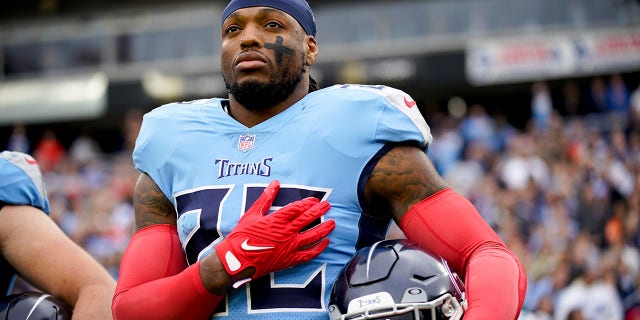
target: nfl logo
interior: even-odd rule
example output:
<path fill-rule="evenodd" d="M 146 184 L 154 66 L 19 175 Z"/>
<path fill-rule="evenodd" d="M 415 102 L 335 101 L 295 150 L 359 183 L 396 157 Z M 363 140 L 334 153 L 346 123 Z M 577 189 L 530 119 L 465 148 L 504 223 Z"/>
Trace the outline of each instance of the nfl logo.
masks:
<path fill-rule="evenodd" d="M 245 152 L 250 150 L 253 148 L 256 136 L 254 135 L 242 135 L 239 137 L 238 148 L 239 150 Z"/>

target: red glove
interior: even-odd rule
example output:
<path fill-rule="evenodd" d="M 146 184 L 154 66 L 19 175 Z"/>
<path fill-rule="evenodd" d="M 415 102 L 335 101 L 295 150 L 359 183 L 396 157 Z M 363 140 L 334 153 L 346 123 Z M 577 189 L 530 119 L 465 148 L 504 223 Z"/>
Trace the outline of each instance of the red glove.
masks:
<path fill-rule="evenodd" d="M 309 224 L 323 215 L 330 209 L 330 204 L 312 197 L 290 203 L 277 211 L 265 216 L 275 198 L 280 186 L 279 182 L 275 180 L 265 189 L 263 193 L 251 207 L 240 219 L 233 231 L 221 242 L 215 247 L 216 251 L 226 270 L 232 279 L 236 288 L 242 284 L 272 272 L 284 269 L 311 260 L 320 254 L 329 245 L 329 239 L 325 237 L 335 228 L 334 220 L 328 220 L 302 233 L 299 232 Z M 238 279 L 235 275 L 250 267 L 255 267 L 255 272 L 250 279 Z"/>

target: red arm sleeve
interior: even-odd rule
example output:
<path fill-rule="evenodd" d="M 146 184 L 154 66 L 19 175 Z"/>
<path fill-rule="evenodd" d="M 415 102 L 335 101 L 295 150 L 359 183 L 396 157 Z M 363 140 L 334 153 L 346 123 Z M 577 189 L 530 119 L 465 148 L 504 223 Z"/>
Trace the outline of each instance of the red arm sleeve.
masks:
<path fill-rule="evenodd" d="M 214 295 L 207 291 L 200 278 L 199 271 L 199 263 L 187 267 L 175 225 L 154 225 L 140 230 L 134 234 L 123 256 L 120 267 L 120 274 L 112 304 L 112 311 L 114 319 L 209 319 L 216 307 L 223 297 Z"/>
<path fill-rule="evenodd" d="M 400 226 L 408 238 L 446 259 L 455 271 L 464 277 L 469 306 L 464 316 L 465 320 L 503 319 L 508 320 L 518 319 L 526 291 L 526 275 L 516 256 L 510 251 L 499 237 L 482 218 L 472 204 L 464 197 L 450 189 L 446 189 L 412 206 L 400 221 Z"/>

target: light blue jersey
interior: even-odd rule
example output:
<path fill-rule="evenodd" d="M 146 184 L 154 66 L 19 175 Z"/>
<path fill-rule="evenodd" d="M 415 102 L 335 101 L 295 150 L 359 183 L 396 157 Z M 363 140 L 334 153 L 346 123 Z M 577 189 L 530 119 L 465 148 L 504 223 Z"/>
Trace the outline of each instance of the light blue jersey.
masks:
<path fill-rule="evenodd" d="M 237 319 L 328 319 L 327 305 L 331 287 L 340 270 L 357 249 L 384 238 L 390 225 L 390 217 L 376 218 L 364 214 L 361 206 L 364 183 L 377 159 L 393 144 L 409 142 L 426 149 L 431 141 L 430 129 L 410 96 L 399 90 L 383 86 L 336 85 L 311 93 L 281 113 L 251 128 L 246 127 L 233 119 L 221 107 L 226 100 L 212 99 L 170 104 L 160 107 L 145 115 L 133 156 L 136 168 L 150 176 L 176 208 L 178 231 L 188 262 L 192 264 L 213 251 L 213 247 L 232 231 L 241 216 L 259 196 L 268 183 L 276 179 L 281 182 L 281 189 L 273 205 L 274 210 L 296 200 L 311 196 L 330 202 L 331 209 L 323 219 L 335 219 L 336 229 L 329 235 L 330 244 L 324 252 L 310 262 L 265 276 L 230 292 L 228 299 L 222 301 L 214 318 Z"/>
<path fill-rule="evenodd" d="M 40 209 L 49 215 L 49 203 L 46 192 L 45 185 L 39 167 L 34 159 L 29 155 L 18 152 L 5 151 L 0 153 L 0 209 L 5 205 L 29 205 Z M 14 270 L 3 257 L 0 257 L 0 293 L 7 295 L 12 292 L 16 274 Z"/>

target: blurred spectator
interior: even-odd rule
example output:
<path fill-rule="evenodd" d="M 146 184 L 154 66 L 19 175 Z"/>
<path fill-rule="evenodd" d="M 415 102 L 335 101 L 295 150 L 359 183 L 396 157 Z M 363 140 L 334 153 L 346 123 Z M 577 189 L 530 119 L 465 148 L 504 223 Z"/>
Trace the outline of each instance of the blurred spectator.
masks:
<path fill-rule="evenodd" d="M 634 190 L 634 177 L 630 171 L 625 160 L 627 159 L 626 150 L 614 150 L 610 145 L 610 149 L 606 151 L 606 156 L 601 167 L 603 176 L 608 182 L 617 196 L 626 198 L 630 197 Z M 625 139 L 622 132 L 613 132 L 614 138 L 612 145 L 614 148 L 618 144 L 626 145 L 626 142 L 615 142 L 616 139 Z M 621 151 L 618 153 L 615 151 Z"/>
<path fill-rule="evenodd" d="M 530 281 L 525 300 L 525 309 L 541 312 L 550 319 L 556 303 L 559 292 L 569 284 L 570 276 L 570 266 L 566 260 L 560 260 L 557 255 L 539 256 L 538 258 L 549 260 L 546 264 L 544 273 L 540 275 L 532 274 L 527 274 L 534 277 Z"/>
<path fill-rule="evenodd" d="M 591 80 L 590 88 L 588 93 L 589 101 L 589 113 L 602 113 L 607 111 L 607 104 L 605 95 L 606 87 L 605 80 L 601 77 L 596 77 Z"/>
<path fill-rule="evenodd" d="M 479 179 L 483 178 L 492 151 L 487 148 L 485 144 L 478 141 L 474 141 L 467 144 L 462 159 L 457 159 L 451 162 L 447 169 L 442 175 L 457 191 L 467 196 L 468 196 L 472 189 L 474 189 Z"/>
<path fill-rule="evenodd" d="M 604 226 L 608 216 L 607 208 L 608 204 L 608 198 L 598 198 L 594 191 L 594 185 L 591 183 L 585 182 L 580 184 L 579 191 L 577 197 L 576 221 L 581 231 L 587 234 L 599 245 L 604 243 Z"/>
<path fill-rule="evenodd" d="M 434 129 L 433 134 L 439 136 L 438 141 L 434 140 L 429 149 L 429 153 L 438 172 L 444 176 L 450 171 L 451 167 L 455 165 L 462 155 L 462 151 L 464 147 L 464 141 L 456 127 L 455 120 L 447 116 L 441 116 L 438 125 Z"/>
<path fill-rule="evenodd" d="M 10 136 L 8 141 L 6 150 L 26 153 L 30 153 L 30 142 L 27 136 L 27 129 L 23 124 L 17 123 L 12 127 L 12 132 Z"/>
<path fill-rule="evenodd" d="M 577 82 L 573 80 L 569 80 L 563 83 L 562 90 L 562 98 L 558 109 L 563 116 L 571 117 L 581 115 L 587 112 L 587 108 L 584 103 L 583 96 L 580 90 L 579 86 Z"/>
<path fill-rule="evenodd" d="M 585 320 L 582 310 L 578 309 L 573 309 L 575 310 L 570 311 L 568 315 L 567 316 L 567 320 Z"/>
<path fill-rule="evenodd" d="M 87 132 L 81 132 L 71 144 L 69 150 L 68 155 L 73 159 L 83 166 L 95 161 L 97 161 L 102 152 L 101 153 L 100 147 L 96 140 Z"/>
<path fill-rule="evenodd" d="M 499 223 L 507 211 L 505 207 L 495 196 L 497 194 L 504 191 L 500 187 L 498 180 L 493 174 L 484 172 L 482 177 L 473 180 L 474 183 L 461 187 L 456 184 L 456 178 L 444 178 L 447 179 L 452 179 L 452 185 L 460 192 L 464 194 L 473 202 L 482 216 L 487 222 L 491 226 L 499 232 L 503 231 L 498 228 Z"/>
<path fill-rule="evenodd" d="M 546 187 L 549 180 L 549 171 L 547 165 L 535 152 L 535 143 L 531 136 L 525 134 L 521 134 L 512 138 L 508 143 L 506 152 L 499 166 L 499 174 L 500 180 L 508 189 L 517 190 L 525 189 L 531 181 L 542 187 Z"/>
<path fill-rule="evenodd" d="M 125 116 L 124 122 L 122 128 L 122 133 L 124 141 L 122 149 L 126 152 L 131 153 L 135 145 L 135 141 L 138 135 L 142 121 L 143 114 L 142 110 L 135 108 L 129 110 Z"/>
<path fill-rule="evenodd" d="M 640 83 L 635 90 L 631 93 L 630 100 L 630 104 L 631 116 L 633 124 L 637 129 L 640 129 Z"/>
<path fill-rule="evenodd" d="M 465 144 L 475 142 L 483 143 L 488 148 L 493 151 L 498 150 L 499 142 L 496 132 L 495 120 L 489 116 L 485 107 L 479 104 L 474 104 L 469 107 L 467 116 L 462 121 L 459 126 L 459 131 L 465 143 Z"/>
<path fill-rule="evenodd" d="M 568 319 L 571 312 L 577 309 L 585 319 L 592 320 L 604 319 L 611 320 L 623 320 L 623 307 L 615 286 L 611 279 L 604 271 L 600 263 L 599 251 L 588 237 L 579 237 L 574 244 L 573 252 L 572 264 L 575 268 L 575 273 L 573 279 L 568 286 L 559 292 L 554 313 L 554 320 L 561 320 Z"/>
<path fill-rule="evenodd" d="M 52 129 L 46 128 L 33 153 L 40 166 L 43 173 L 45 174 L 53 170 L 59 165 L 66 155 L 66 151 L 64 147 L 58 139 L 55 133 Z"/>
<path fill-rule="evenodd" d="M 631 111 L 631 95 L 623 79 L 620 74 L 614 74 L 610 76 L 609 84 L 606 89 L 605 94 L 609 121 L 608 126 L 619 126 L 625 129 L 628 127 L 630 121 Z"/>
<path fill-rule="evenodd" d="M 640 274 L 640 250 L 636 247 L 630 244 L 630 240 L 623 225 L 628 222 L 635 223 L 631 220 L 628 220 L 630 213 L 625 201 L 619 200 L 613 204 L 613 212 L 611 218 L 606 222 L 605 229 L 606 243 L 607 247 L 603 255 L 603 265 L 610 270 L 618 292 L 622 300 L 623 308 L 626 313 L 631 313 L 636 311 L 640 305 L 640 299 L 637 280 Z"/>
<path fill-rule="evenodd" d="M 509 122 L 507 117 L 504 113 L 500 112 L 496 112 L 493 117 L 494 118 L 497 136 L 497 151 L 503 152 L 505 150 L 507 142 L 513 137 L 519 133 L 517 129 Z"/>
<path fill-rule="evenodd" d="M 605 91 L 605 99 L 606 103 L 607 111 L 612 112 L 628 113 L 630 108 L 630 94 L 628 89 L 623 79 L 620 74 L 614 74 L 610 76 L 609 83 Z"/>
<path fill-rule="evenodd" d="M 548 128 L 551 116 L 553 112 L 553 104 L 550 92 L 547 83 L 540 81 L 532 84 L 531 91 L 532 98 L 531 99 L 531 112 L 536 129 L 545 133 Z"/>

